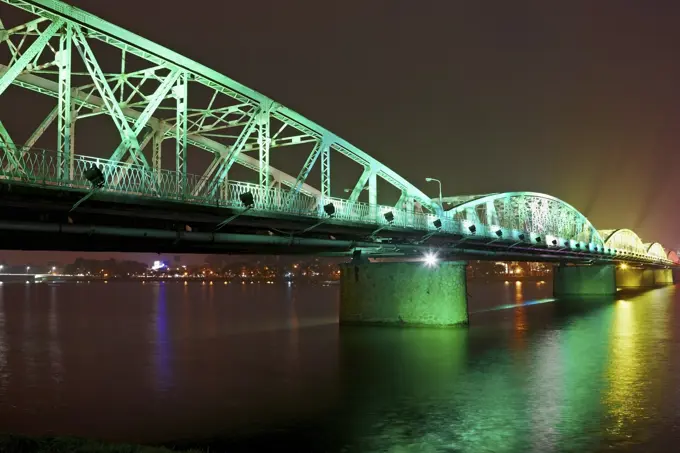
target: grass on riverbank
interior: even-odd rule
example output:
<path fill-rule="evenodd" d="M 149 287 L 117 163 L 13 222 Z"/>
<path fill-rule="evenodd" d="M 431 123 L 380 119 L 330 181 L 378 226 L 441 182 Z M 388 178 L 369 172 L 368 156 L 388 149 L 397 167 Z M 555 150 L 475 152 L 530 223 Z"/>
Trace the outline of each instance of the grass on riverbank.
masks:
<path fill-rule="evenodd" d="M 181 452 L 161 447 L 154 447 L 138 445 L 118 444 L 113 444 L 84 439 L 60 437 L 34 437 L 11 435 L 0 435 L 0 453 L 202 453 L 198 450 L 182 450 Z"/>

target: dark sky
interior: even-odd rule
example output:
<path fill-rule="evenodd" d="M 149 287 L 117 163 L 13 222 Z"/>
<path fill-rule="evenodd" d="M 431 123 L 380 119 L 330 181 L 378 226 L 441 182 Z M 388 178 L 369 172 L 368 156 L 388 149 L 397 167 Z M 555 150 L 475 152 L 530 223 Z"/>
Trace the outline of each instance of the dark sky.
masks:
<path fill-rule="evenodd" d="M 628 227 L 639 233 L 644 241 L 655 240 L 674 247 L 680 244 L 676 234 L 678 191 L 672 186 L 679 161 L 677 125 L 680 119 L 680 1 L 529 1 L 359 0 L 329 1 L 305 0 L 236 2 L 220 0 L 116 0 L 69 0 L 73 4 L 204 63 L 302 113 L 368 152 L 435 197 L 437 188 L 422 181 L 427 176 L 443 179 L 445 195 L 525 190 L 549 193 L 574 205 L 600 229 Z"/>

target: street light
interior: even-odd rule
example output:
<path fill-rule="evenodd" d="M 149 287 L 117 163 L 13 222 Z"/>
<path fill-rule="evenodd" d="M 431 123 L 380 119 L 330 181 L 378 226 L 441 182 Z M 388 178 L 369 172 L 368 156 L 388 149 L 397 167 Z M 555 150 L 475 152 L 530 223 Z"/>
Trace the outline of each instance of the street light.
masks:
<path fill-rule="evenodd" d="M 30 271 L 30 266 L 26 266 L 26 271 L 28 274 L 29 269 Z"/>
<path fill-rule="evenodd" d="M 442 185 L 440 180 L 439 179 L 427 177 L 425 180 L 427 182 L 437 182 L 439 186 L 439 201 L 440 207 L 443 211 L 443 206 L 442 189 Z"/>
<path fill-rule="evenodd" d="M 348 193 L 353 192 L 354 189 L 346 188 L 345 189 L 344 187 L 343 192 Z M 367 187 L 365 187 L 360 190 L 365 191 L 366 191 L 370 189 Z"/>

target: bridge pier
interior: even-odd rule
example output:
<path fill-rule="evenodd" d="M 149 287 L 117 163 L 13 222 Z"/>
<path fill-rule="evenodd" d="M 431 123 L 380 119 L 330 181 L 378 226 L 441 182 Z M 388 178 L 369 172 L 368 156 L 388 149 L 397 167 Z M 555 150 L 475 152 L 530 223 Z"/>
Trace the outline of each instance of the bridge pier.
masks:
<path fill-rule="evenodd" d="M 651 269 L 627 267 L 625 268 L 616 268 L 616 279 L 618 287 L 627 288 L 650 288 L 674 284 L 673 271 L 670 269 Z"/>
<path fill-rule="evenodd" d="M 603 265 L 586 265 L 556 266 L 554 270 L 553 283 L 553 292 L 555 297 L 576 296 L 611 296 L 616 294 L 616 274 L 615 265 L 611 264 L 605 264 Z"/>
<path fill-rule="evenodd" d="M 466 281 L 466 262 L 442 262 L 435 266 L 429 267 L 419 262 L 349 264 L 341 265 L 340 324 L 370 324 L 412 326 L 445 326 L 466 325 L 468 320 Z"/>

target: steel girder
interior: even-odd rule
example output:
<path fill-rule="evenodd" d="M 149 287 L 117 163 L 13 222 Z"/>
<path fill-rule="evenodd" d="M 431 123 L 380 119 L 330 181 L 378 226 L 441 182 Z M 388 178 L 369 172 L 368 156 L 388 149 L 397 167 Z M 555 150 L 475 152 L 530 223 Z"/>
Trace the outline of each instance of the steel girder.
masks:
<path fill-rule="evenodd" d="M 604 246 L 604 242 L 597 231 L 584 215 L 572 206 L 565 202 L 549 195 L 530 192 L 513 192 L 474 197 L 454 206 L 451 210 L 446 212 L 448 218 L 455 221 L 462 221 L 477 228 L 492 228 L 494 232 L 500 230 L 527 232 L 533 235 L 533 240 L 540 238 L 539 242 L 557 240 L 557 245 L 563 247 L 565 241 L 572 241 L 600 246 Z"/>
<path fill-rule="evenodd" d="M 650 256 L 656 257 L 662 259 L 667 258 L 668 254 L 664 247 L 658 242 L 648 243 L 644 244 L 646 249 L 646 253 Z"/>
<path fill-rule="evenodd" d="M 58 0 L 0 0 L 5 3 L 35 14 L 40 21 L 51 22 L 50 29 L 45 31 L 45 40 L 65 23 L 73 33 L 73 41 L 84 60 L 97 93 L 105 102 L 106 114 L 113 119 L 121 135 L 121 144 L 111 156 L 115 162 L 128 148 L 142 166 L 148 165 L 136 142 L 135 128 L 129 125 L 121 111 L 131 104 L 124 102 L 114 102 L 114 91 L 124 88 L 136 74 L 124 71 L 124 62 L 119 74 L 104 73 L 88 41 L 100 41 L 119 49 L 123 55 L 134 55 L 159 68 L 172 72 L 181 71 L 188 82 L 183 96 L 190 95 L 193 84 L 212 89 L 217 98 L 227 96 L 237 104 L 215 110 L 212 100 L 209 106 L 178 105 L 173 125 L 177 133 L 176 169 L 180 174 L 177 179 L 185 179 L 186 140 L 191 134 L 214 138 L 213 134 L 224 133 L 225 129 L 238 125 L 243 126 L 256 116 L 257 140 L 251 141 L 250 133 L 237 135 L 246 139 L 225 146 L 231 148 L 226 158 L 220 155 L 224 161 L 210 185 L 213 194 L 238 154 L 255 149 L 259 150 L 259 185 L 267 185 L 272 168 L 268 164 L 270 148 L 318 141 L 323 137 L 327 146 L 321 154 L 322 175 L 319 192 L 326 198 L 330 196 L 331 152 L 340 152 L 364 167 L 370 167 L 375 174 L 428 208 L 434 208 L 431 199 L 406 180 L 361 150 L 294 111 L 274 103 L 271 99 L 219 73 L 161 46 Z M 269 129 L 270 119 L 275 119 L 294 133 L 289 136 L 271 136 Z M 8 86 L 20 71 L 12 66 L 10 77 L 2 78 Z M 21 56 L 18 68 L 32 58 L 33 50 Z M 36 48 L 45 44 L 36 40 Z M 133 89 L 142 91 L 139 85 Z M 186 123 L 186 132 L 181 130 Z"/>
<path fill-rule="evenodd" d="M 321 203 L 332 202 L 337 210 L 333 221 L 414 230 L 430 234 L 449 234 L 469 240 L 516 243 L 525 242 L 532 247 L 559 247 L 594 255 L 616 256 L 670 263 L 664 249 L 656 243 L 645 247 L 636 235 L 622 232 L 605 240 L 583 215 L 566 203 L 547 195 L 525 192 L 446 198 L 455 208 L 446 212 L 416 187 L 360 149 L 303 116 L 228 77 L 135 34 L 57 0 L 0 0 L 35 16 L 28 22 L 11 26 L 0 20 L 0 45 L 7 46 L 10 59 L 0 63 L 0 96 L 11 84 L 57 99 L 56 105 L 25 143 L 17 143 L 0 122 L 0 178 L 27 184 L 37 184 L 47 188 L 88 189 L 83 172 L 93 164 L 103 168 L 107 183 L 105 190 L 132 196 L 153 197 L 198 204 L 241 207 L 239 196 L 249 191 L 255 195 L 256 208 L 270 215 L 295 215 L 319 217 Z M 109 116 L 120 134 L 120 142 L 112 148 L 108 159 L 75 154 L 75 124 L 94 116 Z M 348 199 L 332 198 L 331 187 L 332 152 L 343 154 L 364 168 Z M 308 144 L 312 149 L 297 177 L 270 166 L 269 162 L 272 149 Z M 202 176 L 192 175 L 186 170 L 189 146 L 212 153 L 215 159 Z M 377 177 L 396 187 L 402 195 L 395 207 L 378 205 Z M 104 70 L 97 56 L 102 45 L 118 50 L 121 55 L 119 71 Z M 35 144 L 56 118 L 59 132 L 53 151 L 34 149 Z M 229 170 L 235 163 L 258 173 L 256 184 L 228 180 Z M 163 169 L 161 163 L 162 142 L 168 139 L 175 139 L 175 169 Z M 316 188 L 309 180 L 310 171 L 318 161 L 321 177 Z M 150 166 L 142 151 L 149 140 L 154 142 Z M 360 193 L 367 188 L 369 203 L 358 202 Z M 192 94 L 209 91 L 208 100 Z M 127 62 L 136 57 L 137 68 Z M 73 66 L 73 59 L 79 57 L 79 66 Z"/>

